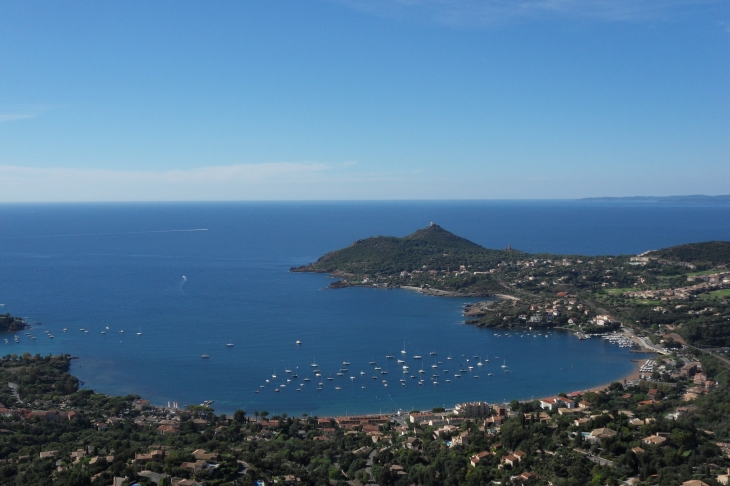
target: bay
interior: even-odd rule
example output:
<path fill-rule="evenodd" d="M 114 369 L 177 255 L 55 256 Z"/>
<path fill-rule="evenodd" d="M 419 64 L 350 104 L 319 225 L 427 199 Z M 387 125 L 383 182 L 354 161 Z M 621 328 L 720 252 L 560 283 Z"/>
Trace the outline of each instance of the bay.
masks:
<path fill-rule="evenodd" d="M 2 353 L 68 353 L 78 357 L 71 370 L 89 388 L 109 394 L 139 394 L 160 405 L 175 400 L 182 405 L 214 399 L 217 411 L 229 413 L 236 409 L 323 415 L 448 406 L 467 400 L 526 399 L 587 388 L 618 379 L 633 370 L 632 355 L 601 340 L 579 341 L 568 333 L 554 332 L 536 337 L 474 328 L 463 323 L 462 306 L 471 299 L 430 297 L 404 290 L 362 289 L 323 290 L 331 281 L 323 275 L 289 273 L 289 267 L 311 262 L 324 253 L 372 235 L 406 235 L 433 222 L 487 247 L 588 255 L 633 253 L 694 241 L 730 239 L 730 207 L 721 205 L 659 205 L 565 201 L 470 201 L 464 202 L 240 203 L 0 205 L 0 302 L 7 305 L 0 310 L 41 323 L 30 331 L 35 341 L 20 333 L 20 344 L 0 342 Z M 422 360 L 428 378 L 433 364 L 439 365 L 439 385 L 417 385 L 413 378 Z M 475 355 L 484 363 L 475 379 L 467 373 L 446 383 L 446 375 L 473 364 Z M 311 365 L 315 360 L 322 372 L 322 390 L 318 392 Z M 408 374 L 396 362 L 405 343 Z M 375 372 L 372 361 L 388 371 L 387 376 Z M 287 383 L 287 368 L 300 377 Z M 510 374 L 499 367 L 506 358 Z M 42 331 L 49 330 L 56 338 L 49 339 Z"/>

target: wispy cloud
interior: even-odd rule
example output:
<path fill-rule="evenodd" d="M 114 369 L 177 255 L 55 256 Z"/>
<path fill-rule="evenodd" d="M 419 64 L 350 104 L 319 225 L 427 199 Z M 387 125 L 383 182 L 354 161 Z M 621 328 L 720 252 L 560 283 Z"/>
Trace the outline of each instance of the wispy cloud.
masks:
<path fill-rule="evenodd" d="M 61 105 L 21 105 L 23 106 L 0 107 L 0 123 L 31 119 L 49 111 L 61 108 Z"/>
<path fill-rule="evenodd" d="M 679 8 L 689 6 L 695 7 L 719 2 L 719 0 L 483 0 L 335 0 L 340 3 L 365 12 L 388 17 L 405 18 L 454 26 L 482 27 L 522 19 L 540 19 L 552 16 L 575 18 L 594 19 L 604 21 L 638 21 L 664 17 Z"/>
<path fill-rule="evenodd" d="M 229 165 L 169 170 L 117 170 L 74 168 L 34 168 L 6 165 L 0 165 L 0 183 L 7 189 L 0 194 L 0 202 L 59 201 L 158 201 L 181 200 L 256 200 L 279 199 L 345 198 L 354 185 L 361 189 L 385 183 L 401 183 L 408 179 L 408 175 L 357 172 L 354 160 L 342 163 L 292 162 Z"/>
<path fill-rule="evenodd" d="M 0 113 L 0 123 L 4 122 L 8 122 L 26 119 L 32 118 L 38 115 L 35 114 L 27 113 Z"/>
<path fill-rule="evenodd" d="M 360 167 L 357 163 L 284 162 L 203 167 L 180 170 L 113 170 L 73 168 L 34 168 L 0 165 L 0 202 L 78 202 L 179 201 L 330 200 L 470 199 L 551 198 L 586 197 L 596 195 L 594 186 L 585 184 L 588 176 L 582 172 L 556 177 L 553 165 L 535 172 L 527 185 L 523 171 L 505 169 L 503 164 L 488 167 L 483 171 L 470 171 L 468 176 L 453 170 L 435 171 L 431 169 L 399 170 L 374 170 Z M 625 172 L 617 171 L 601 181 L 601 195 L 641 195 L 650 181 L 657 195 L 697 193 L 714 194 L 726 193 L 726 185 L 730 172 L 724 166 L 711 171 L 712 177 L 707 176 L 708 171 L 697 171 L 690 163 L 684 171 L 672 171 L 658 176 L 654 170 L 633 171 L 630 178 Z"/>

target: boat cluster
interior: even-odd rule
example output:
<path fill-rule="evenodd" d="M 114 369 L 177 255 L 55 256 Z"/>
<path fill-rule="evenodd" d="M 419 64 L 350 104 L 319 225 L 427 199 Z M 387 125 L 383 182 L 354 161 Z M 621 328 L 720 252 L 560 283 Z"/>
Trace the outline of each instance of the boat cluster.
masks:
<path fill-rule="evenodd" d="M 652 359 L 648 359 L 640 368 L 640 372 L 645 373 L 653 373 L 656 364 L 656 360 Z"/>
<path fill-rule="evenodd" d="M 533 331 L 530 326 L 529 330 L 509 332 L 506 332 L 502 334 L 495 332 L 494 336 L 498 338 L 505 337 L 509 338 L 516 337 L 523 338 L 528 337 L 532 337 L 536 338 L 541 337 L 549 338 L 550 332 L 541 333 L 537 331 Z"/>
<path fill-rule="evenodd" d="M 635 346 L 635 344 L 632 340 L 621 334 L 617 334 L 613 334 L 605 335 L 601 335 L 602 339 L 606 340 L 612 344 L 616 345 L 622 348 L 627 348 Z"/>
<path fill-rule="evenodd" d="M 271 389 L 278 394 L 290 388 L 300 392 L 307 386 L 322 391 L 326 382 L 336 382 L 347 378 L 351 382 L 358 380 L 371 380 L 363 382 L 360 388 L 365 389 L 365 383 L 373 383 L 387 387 L 394 383 L 406 388 L 409 383 L 419 386 L 429 383 L 437 385 L 442 382 L 449 384 L 464 377 L 480 378 L 479 372 L 485 370 L 490 360 L 475 354 L 470 357 L 465 354 L 455 360 L 450 354 L 444 361 L 440 361 L 437 352 L 433 351 L 426 357 L 434 362 L 426 366 L 423 355 L 415 354 L 409 360 L 404 346 L 398 358 L 391 354 L 385 355 L 385 363 L 381 364 L 374 360 L 368 363 L 369 371 L 352 372 L 349 361 L 343 361 L 337 372 L 331 372 L 326 377 L 315 360 L 309 366 L 310 370 L 302 372 L 303 378 L 299 376 L 299 367 L 285 370 L 284 375 L 277 376 L 276 369 L 254 393 L 259 393 L 266 389 Z M 500 367 L 506 373 L 510 373 L 504 359 Z M 388 377 L 392 374 L 401 374 L 389 382 Z M 334 386 L 335 391 L 341 390 L 342 386 Z M 491 377 L 493 372 L 485 374 Z M 500 360 L 499 356 L 493 359 Z"/>

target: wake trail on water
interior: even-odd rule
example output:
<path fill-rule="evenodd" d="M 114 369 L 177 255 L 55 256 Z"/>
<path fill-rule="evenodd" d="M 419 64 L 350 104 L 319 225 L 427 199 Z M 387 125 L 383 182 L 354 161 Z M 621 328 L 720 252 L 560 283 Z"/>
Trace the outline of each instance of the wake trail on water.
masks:
<path fill-rule="evenodd" d="M 197 232 L 201 232 L 208 231 L 208 228 L 197 228 L 193 229 L 181 229 L 159 230 L 138 231 L 128 232 L 89 233 L 50 235 L 24 236 L 0 238 L 2 240 L 38 239 L 57 238 L 72 237 L 95 236 L 127 235 L 157 234 L 160 233 L 174 233 Z"/>

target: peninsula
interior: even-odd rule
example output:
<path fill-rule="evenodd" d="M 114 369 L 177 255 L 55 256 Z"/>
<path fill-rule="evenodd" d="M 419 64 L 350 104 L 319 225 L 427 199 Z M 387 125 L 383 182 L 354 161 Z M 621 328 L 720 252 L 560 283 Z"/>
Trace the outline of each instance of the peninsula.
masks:
<path fill-rule="evenodd" d="M 338 279 L 329 288 L 358 286 L 413 289 L 436 296 L 487 297 L 491 299 L 466 306 L 465 313 L 470 324 L 489 327 L 558 327 L 580 332 L 582 337 L 613 332 L 622 328 L 633 333 L 627 337 L 648 350 L 690 341 L 698 345 L 723 347 L 730 346 L 730 313 L 726 300 L 730 293 L 730 242 L 718 241 L 687 244 L 635 255 L 597 256 L 531 254 L 513 249 L 488 249 L 448 231 L 432 222 L 429 226 L 402 238 L 378 236 L 356 241 L 348 247 L 325 254 L 315 262 L 290 271 L 327 273 Z"/>

